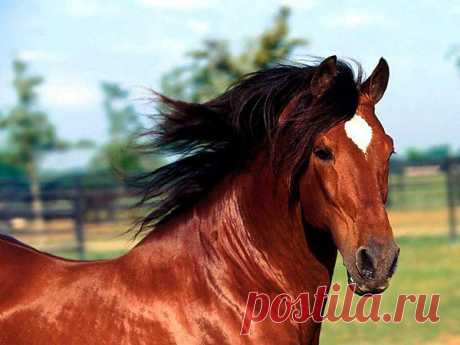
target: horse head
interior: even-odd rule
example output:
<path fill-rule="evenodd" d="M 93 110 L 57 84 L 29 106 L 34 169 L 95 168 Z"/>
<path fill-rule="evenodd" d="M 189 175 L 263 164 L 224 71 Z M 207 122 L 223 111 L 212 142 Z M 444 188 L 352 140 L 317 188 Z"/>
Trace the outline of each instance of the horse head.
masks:
<path fill-rule="evenodd" d="M 301 180 L 299 190 L 303 213 L 306 222 L 318 229 L 329 231 L 342 257 L 348 273 L 349 282 L 356 284 L 356 294 L 380 293 L 388 287 L 389 281 L 395 270 L 400 248 L 395 244 L 392 231 L 385 208 L 388 192 L 389 159 L 394 150 L 392 138 L 386 134 L 375 113 L 375 106 L 384 94 L 389 78 L 389 68 L 383 57 L 371 75 L 360 87 L 356 113 L 349 119 L 338 123 L 322 133 L 315 138 L 309 163 Z M 323 61 L 311 83 L 312 90 L 316 90 L 317 97 L 322 98 L 330 87 L 334 88 L 337 76 L 335 56 Z"/>

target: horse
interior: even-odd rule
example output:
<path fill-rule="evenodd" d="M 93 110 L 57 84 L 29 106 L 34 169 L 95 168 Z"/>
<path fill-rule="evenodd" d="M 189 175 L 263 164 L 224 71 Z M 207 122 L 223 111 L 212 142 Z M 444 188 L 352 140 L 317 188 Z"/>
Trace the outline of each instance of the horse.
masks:
<path fill-rule="evenodd" d="M 389 159 L 394 150 L 393 142 L 375 115 L 375 106 L 385 92 L 389 77 L 389 67 L 383 57 L 365 82 L 360 69 L 332 56 L 321 61 L 304 64 L 278 65 L 247 75 L 218 97 L 202 103 L 175 100 L 159 94 L 154 94 L 160 104 L 155 127 L 144 134 L 150 137 L 148 149 L 157 153 L 176 155 L 176 159 L 152 172 L 136 177 L 135 184 L 143 190 L 141 204 L 149 209 L 140 223 L 136 233 L 143 238 L 132 250 L 118 258 L 94 261 L 71 261 L 46 254 L 5 236 L 0 237 L 0 344 L 76 344 L 319 344 L 321 323 L 310 319 L 303 323 L 262 321 L 256 324 L 248 335 L 239 334 L 249 292 L 263 292 L 272 297 L 284 292 L 294 296 L 304 292 L 312 297 L 319 286 L 330 286 L 338 253 L 342 256 L 349 282 L 356 284 L 356 294 L 383 293 L 395 271 L 399 250 L 395 242 L 385 208 L 388 190 Z"/>

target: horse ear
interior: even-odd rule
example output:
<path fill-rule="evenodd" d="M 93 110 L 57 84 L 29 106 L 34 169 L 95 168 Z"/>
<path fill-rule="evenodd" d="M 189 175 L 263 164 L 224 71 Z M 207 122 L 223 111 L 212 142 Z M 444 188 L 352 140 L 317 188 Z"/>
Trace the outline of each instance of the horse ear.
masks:
<path fill-rule="evenodd" d="M 310 86 L 312 94 L 316 97 L 321 97 L 332 85 L 337 74 L 337 57 L 334 55 L 325 59 L 321 63 L 317 68 L 312 78 Z"/>
<path fill-rule="evenodd" d="M 389 79 L 389 68 L 388 64 L 384 58 L 380 58 L 378 65 L 376 67 L 370 76 L 361 86 L 361 93 L 365 94 L 372 102 L 373 104 L 377 104 L 382 97 L 387 87 Z"/>

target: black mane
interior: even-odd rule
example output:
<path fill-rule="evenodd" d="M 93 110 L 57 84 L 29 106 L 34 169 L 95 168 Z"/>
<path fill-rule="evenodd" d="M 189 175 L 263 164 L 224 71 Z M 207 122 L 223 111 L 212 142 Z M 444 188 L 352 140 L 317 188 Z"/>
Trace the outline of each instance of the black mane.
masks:
<path fill-rule="evenodd" d="M 148 207 L 151 211 L 140 223 L 138 234 L 153 228 L 159 223 L 192 206 L 214 187 L 227 174 L 238 171 L 262 148 L 269 151 L 275 173 L 288 161 L 291 176 L 290 189 L 291 200 L 295 201 L 298 196 L 298 179 L 308 163 L 314 138 L 335 124 L 353 117 L 358 104 L 361 69 L 359 65 L 356 79 L 351 65 L 338 60 L 336 81 L 321 99 L 314 98 L 310 90 L 310 81 L 318 66 L 306 65 L 278 65 L 272 68 L 249 74 L 228 89 L 225 93 L 205 103 L 190 103 L 171 99 L 162 95 L 157 95 L 161 110 L 154 129 L 144 134 L 153 137 L 148 147 L 149 152 L 178 156 L 177 160 L 149 173 L 136 178 L 135 183 L 143 195 L 140 205 Z M 285 121 L 279 121 L 280 113 L 295 96 L 297 104 Z"/>

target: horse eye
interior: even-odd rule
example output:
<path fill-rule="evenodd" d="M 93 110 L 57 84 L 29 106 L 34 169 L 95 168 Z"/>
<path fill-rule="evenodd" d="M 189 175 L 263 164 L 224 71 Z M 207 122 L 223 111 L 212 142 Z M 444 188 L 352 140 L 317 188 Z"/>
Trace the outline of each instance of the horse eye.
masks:
<path fill-rule="evenodd" d="M 333 157 L 332 153 L 329 149 L 325 148 L 320 148 L 314 151 L 315 155 L 320 159 L 326 161 L 331 160 Z"/>

